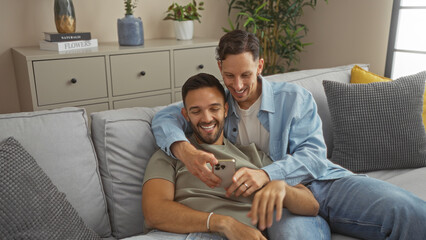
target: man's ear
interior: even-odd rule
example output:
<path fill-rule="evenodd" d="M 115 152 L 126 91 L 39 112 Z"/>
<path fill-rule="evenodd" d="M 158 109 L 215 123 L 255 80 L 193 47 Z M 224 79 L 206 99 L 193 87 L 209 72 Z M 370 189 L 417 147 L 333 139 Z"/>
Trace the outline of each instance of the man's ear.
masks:
<path fill-rule="evenodd" d="M 181 113 L 185 119 L 189 122 L 189 119 L 188 114 L 185 108 L 183 108 L 185 107 L 181 108 Z"/>
<path fill-rule="evenodd" d="M 221 73 L 222 71 L 222 63 L 219 59 L 217 62 L 219 70 L 220 70 Z"/>
<path fill-rule="evenodd" d="M 257 70 L 257 75 L 260 75 L 262 73 L 264 65 L 264 60 L 263 58 L 259 58 L 259 62 Z"/>
<path fill-rule="evenodd" d="M 224 106 L 225 112 L 225 119 L 227 117 L 228 113 L 229 106 L 227 102 L 226 102 Z"/>

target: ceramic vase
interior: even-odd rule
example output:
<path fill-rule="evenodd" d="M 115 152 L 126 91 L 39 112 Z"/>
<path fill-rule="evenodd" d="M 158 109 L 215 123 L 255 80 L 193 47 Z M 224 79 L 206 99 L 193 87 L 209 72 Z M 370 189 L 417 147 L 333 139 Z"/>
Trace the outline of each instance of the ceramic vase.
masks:
<path fill-rule="evenodd" d="M 141 18 L 137 18 L 132 15 L 125 15 L 125 17 L 117 20 L 117 24 L 119 43 L 122 46 L 132 46 L 143 45 L 144 43 L 144 39 L 143 24 Z"/>
<path fill-rule="evenodd" d="M 174 25 L 176 38 L 178 40 L 191 40 L 193 37 L 194 24 L 193 21 L 174 21 Z"/>
<path fill-rule="evenodd" d="M 56 29 L 57 29 L 58 33 L 74 33 L 76 30 L 76 21 L 74 8 L 72 0 L 55 0 L 54 3 L 54 13 Z"/>

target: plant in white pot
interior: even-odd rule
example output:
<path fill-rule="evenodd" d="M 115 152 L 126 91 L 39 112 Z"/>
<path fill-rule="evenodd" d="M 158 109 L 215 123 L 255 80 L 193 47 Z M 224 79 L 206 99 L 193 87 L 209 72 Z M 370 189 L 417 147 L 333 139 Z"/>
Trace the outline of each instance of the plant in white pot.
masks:
<path fill-rule="evenodd" d="M 193 38 L 193 32 L 194 26 L 193 24 L 194 20 L 200 22 L 201 15 L 197 12 L 205 9 L 203 8 L 204 2 L 200 2 L 197 6 L 196 0 L 191 0 L 193 1 L 184 6 L 174 3 L 168 7 L 167 14 L 164 20 L 174 20 L 174 27 L 177 40 L 189 40 Z"/>

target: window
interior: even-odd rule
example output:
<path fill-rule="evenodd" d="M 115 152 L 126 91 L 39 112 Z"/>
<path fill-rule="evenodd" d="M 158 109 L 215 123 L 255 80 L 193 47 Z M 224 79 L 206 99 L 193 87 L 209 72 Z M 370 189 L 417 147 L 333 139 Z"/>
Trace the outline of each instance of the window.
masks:
<path fill-rule="evenodd" d="M 393 79 L 403 76 L 412 74 L 426 70 L 426 0 L 394 0 L 393 7 L 390 33 L 389 38 L 385 75 Z"/>

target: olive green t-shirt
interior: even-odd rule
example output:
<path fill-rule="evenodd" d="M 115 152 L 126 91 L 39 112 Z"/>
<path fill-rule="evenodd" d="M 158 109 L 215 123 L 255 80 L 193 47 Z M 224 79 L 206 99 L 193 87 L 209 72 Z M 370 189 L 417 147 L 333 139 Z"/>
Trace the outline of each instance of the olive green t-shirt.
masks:
<path fill-rule="evenodd" d="M 250 218 L 247 215 L 251 208 L 252 199 L 253 195 L 247 198 L 242 196 L 238 197 L 233 196 L 226 198 L 226 192 L 224 188 L 216 188 L 212 189 L 190 173 L 181 161 L 168 156 L 163 151 L 158 150 L 151 158 L 146 169 L 143 183 L 145 184 L 149 179 L 164 179 L 169 181 L 175 185 L 175 201 L 196 210 L 230 216 L 245 224 L 252 226 Z M 193 137 L 191 141 L 197 148 L 214 154 L 217 159 L 227 159 L 232 158 L 236 160 L 236 169 L 243 167 L 254 169 L 258 169 L 271 163 L 271 159 L 264 153 L 257 150 L 254 144 L 246 146 L 236 146 L 225 139 L 223 145 L 219 145 L 197 144 Z"/>

